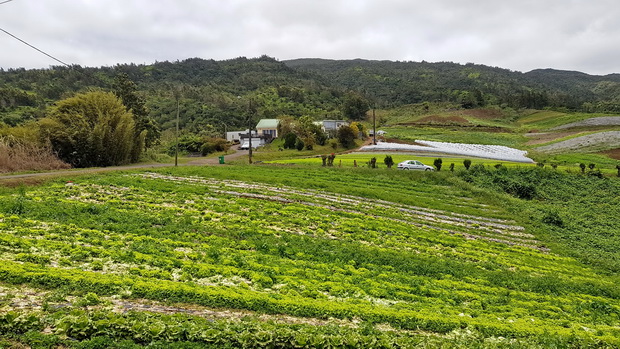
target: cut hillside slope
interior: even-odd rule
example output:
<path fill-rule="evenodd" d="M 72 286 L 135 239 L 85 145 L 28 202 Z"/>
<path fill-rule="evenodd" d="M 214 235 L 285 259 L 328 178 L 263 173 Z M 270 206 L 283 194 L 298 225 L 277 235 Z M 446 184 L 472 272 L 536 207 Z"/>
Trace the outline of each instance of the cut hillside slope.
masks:
<path fill-rule="evenodd" d="M 581 121 L 571 123 L 559 126 L 552 128 L 552 130 L 561 130 L 573 128 L 584 127 L 589 127 L 612 126 L 620 126 L 620 117 L 616 116 L 611 116 L 607 117 L 600 117 L 592 118 Z"/>
<path fill-rule="evenodd" d="M 553 154 L 564 152 L 575 152 L 573 151 L 586 152 L 598 151 L 616 148 L 620 146 L 620 131 L 609 131 L 607 132 L 601 132 L 582 136 L 535 148 L 536 151 Z"/>

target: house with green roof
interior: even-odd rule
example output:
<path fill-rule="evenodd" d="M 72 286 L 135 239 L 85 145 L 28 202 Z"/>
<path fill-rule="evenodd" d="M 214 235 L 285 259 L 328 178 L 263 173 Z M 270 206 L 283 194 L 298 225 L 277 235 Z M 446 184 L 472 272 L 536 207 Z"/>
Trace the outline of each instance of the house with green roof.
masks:
<path fill-rule="evenodd" d="M 260 135 L 270 135 L 272 139 L 277 138 L 278 136 L 277 132 L 277 128 L 279 123 L 279 119 L 261 119 L 258 123 L 256 127 L 257 133 Z"/>

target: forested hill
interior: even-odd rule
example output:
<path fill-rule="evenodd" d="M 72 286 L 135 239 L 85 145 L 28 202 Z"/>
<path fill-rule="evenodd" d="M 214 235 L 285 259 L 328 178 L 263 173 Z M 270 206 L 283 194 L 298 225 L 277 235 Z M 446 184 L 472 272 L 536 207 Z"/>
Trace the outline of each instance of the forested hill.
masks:
<path fill-rule="evenodd" d="M 373 61 L 360 59 L 350 60 L 297 59 L 285 61 L 288 66 L 301 71 L 316 73 L 341 86 L 366 92 L 370 96 L 375 98 L 377 103 L 387 106 L 395 106 L 426 101 L 443 101 L 460 102 L 466 105 L 475 104 L 488 104 L 501 105 L 517 108 L 565 108 L 573 110 L 620 112 L 620 74 L 596 76 L 579 72 L 541 69 L 523 73 L 500 68 L 470 63 L 465 65 L 449 62 L 430 63 L 422 62 Z"/>
<path fill-rule="evenodd" d="M 18 69 L 0 70 L 0 120 L 10 125 L 41 117 L 46 107 L 61 99 L 92 88 L 113 89 L 115 77 L 124 74 L 137 85 L 138 91 L 145 99 L 151 115 L 164 129 L 172 127 L 172 120 L 176 111 L 175 90 L 181 93 L 181 127 L 193 131 L 203 129 L 206 125 L 240 127 L 246 117 L 249 97 L 253 98 L 259 106 L 258 114 L 262 117 L 276 117 L 282 115 L 299 116 L 303 115 L 318 116 L 340 115 L 338 109 L 344 91 L 338 87 L 331 87 L 315 74 L 297 71 L 272 58 L 264 56 L 256 59 L 240 58 L 218 61 L 194 58 L 176 62 L 158 62 L 150 65 L 120 64 L 113 67 L 85 68 L 79 66 L 32 70 Z"/>
<path fill-rule="evenodd" d="M 78 92 L 96 88 L 113 90 L 115 78 L 124 73 L 136 84 L 139 93 L 144 97 L 151 116 L 165 129 L 172 127 L 176 109 L 175 90 L 181 93 L 181 127 L 190 131 L 203 130 L 208 126 L 218 128 L 243 126 L 250 97 L 257 102 L 259 117 L 298 116 L 307 115 L 314 118 L 340 118 L 342 106 L 350 96 L 361 96 L 375 102 L 378 107 L 387 108 L 426 101 L 459 103 L 464 108 L 492 105 L 515 108 L 565 108 L 571 110 L 610 112 L 620 112 L 620 75 L 594 76 L 581 73 L 552 70 L 537 70 L 526 73 L 474 64 L 381 61 L 304 59 L 282 61 L 266 56 L 250 59 L 243 57 L 221 61 L 194 58 L 175 62 L 159 62 L 147 65 L 122 64 L 111 67 L 90 68 L 77 66 L 30 70 L 22 69 L 0 70 L 0 121 L 11 126 L 44 116 L 49 105 Z"/>

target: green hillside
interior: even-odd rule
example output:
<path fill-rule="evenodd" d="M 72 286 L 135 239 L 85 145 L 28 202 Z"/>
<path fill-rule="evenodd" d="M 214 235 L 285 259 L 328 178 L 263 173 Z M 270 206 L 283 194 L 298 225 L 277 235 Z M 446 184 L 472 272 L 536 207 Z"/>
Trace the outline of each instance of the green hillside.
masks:
<path fill-rule="evenodd" d="M 466 109 L 484 106 L 496 106 L 515 109 L 530 108 L 538 109 L 549 108 L 590 112 L 619 112 L 620 108 L 617 91 L 620 87 L 619 75 L 593 76 L 581 73 L 550 70 L 540 70 L 524 73 L 476 64 L 377 61 L 357 60 L 336 61 L 316 59 L 306 59 L 283 61 L 264 56 L 251 59 L 243 57 L 221 61 L 194 58 L 175 62 L 157 62 L 149 65 L 121 64 L 111 67 L 53 67 L 49 69 L 16 69 L 0 70 L 0 121 L 12 126 L 40 118 L 46 114 L 46 107 L 63 98 L 94 88 L 112 90 L 116 75 L 125 74 L 136 83 L 150 110 L 150 115 L 166 129 L 173 127 L 172 120 L 176 111 L 173 89 L 180 89 L 182 93 L 181 127 L 193 131 L 203 129 L 209 125 L 222 133 L 224 124 L 230 127 L 242 127 L 247 111 L 247 97 L 255 98 L 259 104 L 258 113 L 260 117 L 295 116 L 309 115 L 318 118 L 342 118 L 342 107 L 347 93 L 359 94 L 381 108 L 393 108 L 423 102 L 453 103 Z"/>
<path fill-rule="evenodd" d="M 620 183 L 614 178 L 574 175 L 539 168 L 487 170 L 483 166 L 453 173 L 421 173 L 364 169 L 257 166 L 222 166 L 218 167 L 165 169 L 57 179 L 36 187 L 0 188 L 0 344 L 8 347 L 26 344 L 40 348 L 63 347 L 244 347 L 331 348 L 492 347 L 496 348 L 611 347 L 620 345 L 619 237 L 618 206 L 613 200 L 620 195 Z"/>

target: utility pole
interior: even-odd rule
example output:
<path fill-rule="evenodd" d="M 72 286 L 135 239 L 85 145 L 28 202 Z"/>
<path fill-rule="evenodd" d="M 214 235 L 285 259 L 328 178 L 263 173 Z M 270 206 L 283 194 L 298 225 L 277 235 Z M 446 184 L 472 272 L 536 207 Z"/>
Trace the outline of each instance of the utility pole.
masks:
<path fill-rule="evenodd" d="M 376 125 L 375 108 L 375 104 L 373 100 L 373 145 L 376 145 Z"/>
<path fill-rule="evenodd" d="M 248 120 L 249 140 L 249 164 L 252 164 L 252 118 L 253 114 L 252 105 L 252 99 L 250 99 L 248 103 Z"/>
<path fill-rule="evenodd" d="M 176 132 L 175 137 L 176 139 L 175 144 L 176 142 L 175 151 L 175 167 L 178 167 L 178 159 L 179 145 L 178 141 L 179 137 L 178 138 L 179 130 L 179 108 L 180 110 L 179 103 L 179 97 L 177 93 L 176 100 L 177 104 L 176 121 Z"/>

